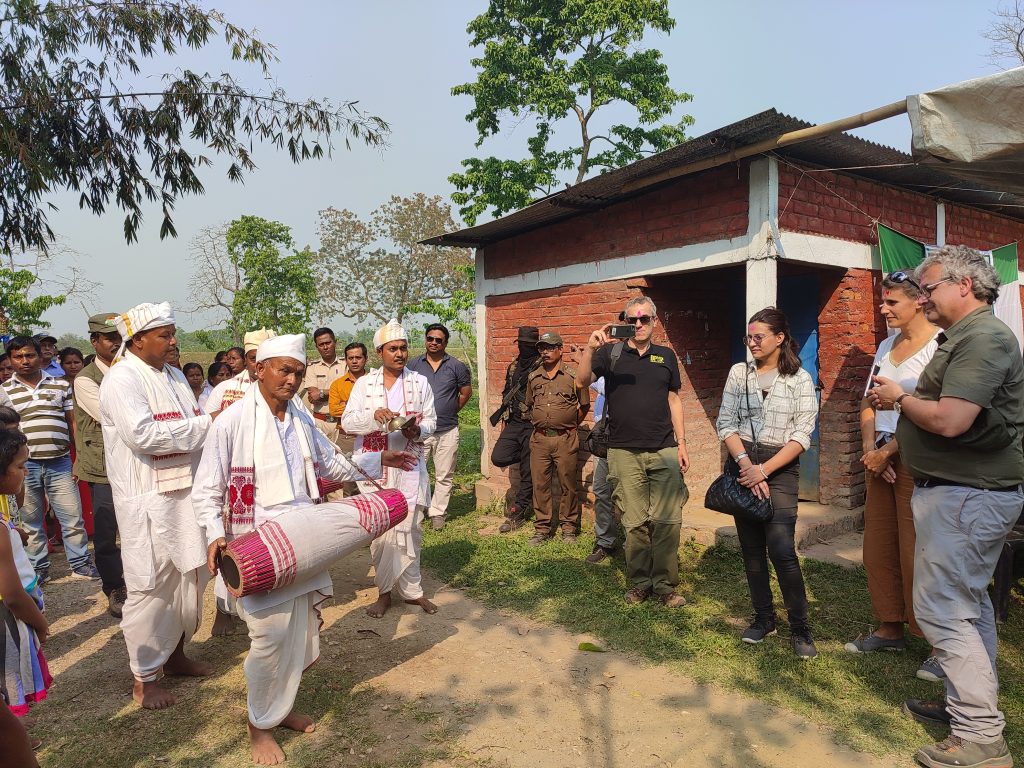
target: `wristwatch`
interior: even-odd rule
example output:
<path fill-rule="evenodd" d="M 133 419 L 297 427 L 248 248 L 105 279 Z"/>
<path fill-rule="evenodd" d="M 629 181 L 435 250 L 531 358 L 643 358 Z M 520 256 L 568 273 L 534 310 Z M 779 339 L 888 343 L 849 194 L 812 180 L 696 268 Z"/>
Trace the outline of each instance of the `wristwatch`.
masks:
<path fill-rule="evenodd" d="M 910 393 L 902 393 L 894 402 L 893 407 L 894 411 L 898 414 L 902 414 L 902 410 L 901 401 Z"/>

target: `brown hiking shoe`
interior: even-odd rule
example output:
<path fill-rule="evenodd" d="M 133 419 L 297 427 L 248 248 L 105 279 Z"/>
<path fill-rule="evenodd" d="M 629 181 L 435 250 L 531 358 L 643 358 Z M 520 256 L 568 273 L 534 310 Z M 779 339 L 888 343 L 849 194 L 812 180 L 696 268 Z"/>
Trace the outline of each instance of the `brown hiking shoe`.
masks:
<path fill-rule="evenodd" d="M 122 618 L 122 613 L 124 604 L 127 598 L 127 594 L 126 587 L 122 586 L 111 591 L 108 597 L 108 611 L 110 615 L 118 619 Z"/>
<path fill-rule="evenodd" d="M 652 592 L 650 588 L 634 587 L 625 593 L 624 598 L 627 604 L 637 604 L 645 602 L 650 596 Z"/>
<path fill-rule="evenodd" d="M 668 608 L 677 608 L 685 606 L 687 602 L 684 597 L 674 592 L 668 592 L 670 593 L 661 594 L 657 596 L 662 605 Z"/>
<path fill-rule="evenodd" d="M 1005 740 L 1001 738 L 996 742 L 985 744 L 970 742 L 952 734 L 942 741 L 922 748 L 915 753 L 915 759 L 929 768 L 1012 768 L 1013 762 Z"/>

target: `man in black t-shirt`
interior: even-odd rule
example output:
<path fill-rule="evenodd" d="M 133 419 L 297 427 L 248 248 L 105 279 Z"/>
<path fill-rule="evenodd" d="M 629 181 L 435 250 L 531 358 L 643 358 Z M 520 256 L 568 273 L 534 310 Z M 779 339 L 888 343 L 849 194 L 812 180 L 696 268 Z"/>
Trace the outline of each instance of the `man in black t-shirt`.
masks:
<path fill-rule="evenodd" d="M 640 603 L 654 595 L 667 607 L 681 607 L 686 600 L 674 591 L 678 581 L 678 553 L 682 507 L 689 496 L 683 477 L 689 463 L 685 440 L 678 361 L 672 349 L 650 343 L 657 320 L 655 304 L 647 297 L 635 297 L 626 304 L 625 322 L 635 326 L 636 336 L 625 342 L 610 343 L 608 325 L 593 332 L 583 353 L 577 376 L 577 385 L 585 389 L 597 377 L 604 376 L 609 420 L 608 477 L 616 504 L 623 511 L 622 522 L 626 532 L 624 551 L 631 588 L 624 597 L 628 603 Z"/>

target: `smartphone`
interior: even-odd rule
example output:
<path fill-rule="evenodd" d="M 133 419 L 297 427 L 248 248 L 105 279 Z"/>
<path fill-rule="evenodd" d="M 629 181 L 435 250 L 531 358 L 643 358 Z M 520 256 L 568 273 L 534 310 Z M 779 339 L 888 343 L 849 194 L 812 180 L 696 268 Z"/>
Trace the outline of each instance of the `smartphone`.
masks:
<path fill-rule="evenodd" d="M 878 375 L 880 371 L 880 364 L 876 364 L 873 368 L 866 385 L 863 397 L 867 397 L 871 390 L 875 385 L 873 377 Z"/>
<path fill-rule="evenodd" d="M 635 337 L 635 325 L 611 325 L 609 333 L 610 338 L 617 339 L 626 339 Z"/>

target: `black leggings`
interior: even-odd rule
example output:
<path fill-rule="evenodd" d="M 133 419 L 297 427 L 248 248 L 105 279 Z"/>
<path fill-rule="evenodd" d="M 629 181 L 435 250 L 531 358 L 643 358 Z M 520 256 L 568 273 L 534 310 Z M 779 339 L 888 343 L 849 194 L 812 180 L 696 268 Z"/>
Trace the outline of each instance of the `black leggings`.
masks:
<path fill-rule="evenodd" d="M 775 513 L 770 523 L 758 523 L 736 519 L 736 525 L 755 617 L 760 620 L 776 619 L 770 583 L 769 558 L 774 567 L 781 589 L 791 629 L 806 629 L 808 621 L 808 606 L 803 578 L 795 547 L 795 530 L 799 481 L 799 461 L 795 460 L 788 465 L 772 474 L 768 481 Z M 770 459 L 779 449 L 761 447 L 759 463 Z M 745 448 L 754 460 L 755 455 L 752 445 L 744 442 Z"/>

